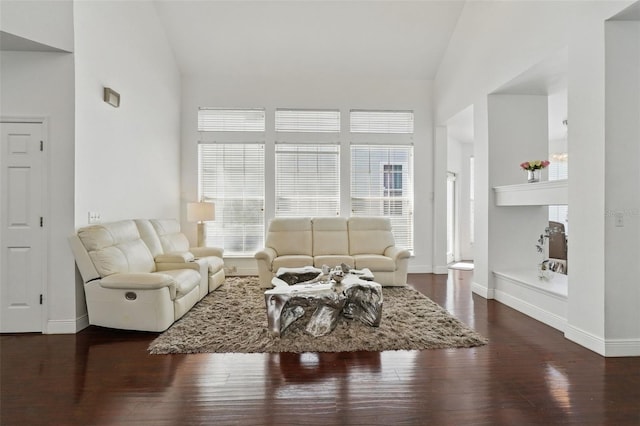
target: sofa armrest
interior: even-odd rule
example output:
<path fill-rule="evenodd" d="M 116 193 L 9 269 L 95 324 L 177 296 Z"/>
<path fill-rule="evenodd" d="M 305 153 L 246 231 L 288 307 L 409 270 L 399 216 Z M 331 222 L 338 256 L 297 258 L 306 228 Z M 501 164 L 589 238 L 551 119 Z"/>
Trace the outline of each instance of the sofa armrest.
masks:
<path fill-rule="evenodd" d="M 104 288 L 130 290 L 153 290 L 168 287 L 172 301 L 176 296 L 176 281 L 170 275 L 159 273 L 123 273 L 121 274 L 115 274 L 105 277 L 100 280 L 100 286 Z"/>
<path fill-rule="evenodd" d="M 267 247 L 262 250 L 255 253 L 254 257 L 258 260 L 262 260 L 264 261 L 269 265 L 271 265 L 273 261 L 276 257 L 277 255 L 276 251 L 272 248 L 271 247 Z"/>
<path fill-rule="evenodd" d="M 154 259 L 156 263 L 185 263 L 194 261 L 195 257 L 193 253 L 189 252 L 169 252 L 171 253 L 166 253 L 158 255 Z"/>
<path fill-rule="evenodd" d="M 197 258 L 201 258 L 211 256 L 222 258 L 225 249 L 216 247 L 191 247 L 190 250 L 195 256 Z"/>
<path fill-rule="evenodd" d="M 392 246 L 390 247 L 389 247 L 385 250 L 384 255 L 391 258 L 396 262 L 401 259 L 406 259 L 410 258 L 410 251 L 407 249 L 403 249 L 396 246 Z"/>

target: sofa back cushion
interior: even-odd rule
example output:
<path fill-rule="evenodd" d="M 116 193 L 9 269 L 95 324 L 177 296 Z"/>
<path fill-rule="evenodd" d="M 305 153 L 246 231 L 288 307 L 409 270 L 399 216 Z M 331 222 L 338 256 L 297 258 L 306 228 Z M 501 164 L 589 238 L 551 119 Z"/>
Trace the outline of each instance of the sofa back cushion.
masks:
<path fill-rule="evenodd" d="M 383 217 L 352 217 L 348 219 L 349 249 L 351 255 L 366 254 L 377 254 L 382 255 L 387 248 L 395 245 L 395 241 L 392 233 L 390 219 Z"/>
<path fill-rule="evenodd" d="M 164 253 L 160 239 L 150 220 L 146 219 L 135 219 L 134 221 L 137 227 L 141 237 L 149 249 L 151 253 L 154 258 L 159 255 L 164 254 Z"/>
<path fill-rule="evenodd" d="M 270 222 L 266 240 L 266 246 L 274 249 L 279 256 L 290 255 L 303 255 L 312 256 L 312 223 L 310 218 L 274 218 Z"/>
<path fill-rule="evenodd" d="M 103 277 L 118 273 L 143 273 L 155 271 L 155 263 L 151 253 L 139 234 L 137 226 L 133 220 L 126 220 L 117 222 L 94 225 L 79 229 L 77 235 L 85 248 L 98 273 Z"/>
<path fill-rule="evenodd" d="M 349 255 L 349 245 L 347 219 L 342 217 L 320 217 L 312 219 L 313 235 L 313 256 L 330 255 Z"/>
<path fill-rule="evenodd" d="M 187 238 L 180 230 L 180 225 L 178 221 L 173 219 L 151 219 L 150 221 L 158 236 L 162 247 L 163 253 L 180 252 L 185 252 L 190 250 L 190 244 Z"/>

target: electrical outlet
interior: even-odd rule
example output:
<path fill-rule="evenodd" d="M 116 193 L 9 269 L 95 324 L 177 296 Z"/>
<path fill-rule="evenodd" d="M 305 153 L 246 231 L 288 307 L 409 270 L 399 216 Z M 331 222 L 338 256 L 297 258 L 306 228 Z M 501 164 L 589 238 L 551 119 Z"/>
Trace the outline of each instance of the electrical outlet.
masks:
<path fill-rule="evenodd" d="M 89 211 L 88 214 L 88 223 L 90 224 L 97 223 L 101 222 L 101 216 L 99 212 L 95 212 Z"/>

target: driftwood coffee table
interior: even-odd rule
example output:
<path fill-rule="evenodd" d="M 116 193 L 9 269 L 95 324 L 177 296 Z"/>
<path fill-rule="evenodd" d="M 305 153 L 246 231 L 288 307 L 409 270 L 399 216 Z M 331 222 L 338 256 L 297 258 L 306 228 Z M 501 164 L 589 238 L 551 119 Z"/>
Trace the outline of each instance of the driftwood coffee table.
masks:
<path fill-rule="evenodd" d="M 267 290 L 264 294 L 267 311 L 269 329 L 274 336 L 281 336 L 292 323 L 304 316 L 307 310 L 314 310 L 306 326 L 306 332 L 316 337 L 326 335 L 334 329 L 340 316 L 361 321 L 365 324 L 375 327 L 379 326 L 381 320 L 383 303 L 382 286 L 378 283 L 371 281 L 374 277 L 369 270 L 352 271 L 355 273 L 346 273 L 340 283 L 328 279 L 310 283 L 305 282 L 291 285 L 279 278 L 281 270 L 273 280 L 274 288 Z M 308 272 L 314 268 L 298 268 L 298 273 Z"/>

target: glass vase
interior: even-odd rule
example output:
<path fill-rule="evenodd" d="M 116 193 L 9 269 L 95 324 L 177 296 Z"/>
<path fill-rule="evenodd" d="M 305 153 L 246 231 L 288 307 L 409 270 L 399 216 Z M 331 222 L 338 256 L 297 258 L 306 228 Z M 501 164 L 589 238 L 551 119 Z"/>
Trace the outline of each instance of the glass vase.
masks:
<path fill-rule="evenodd" d="M 539 182 L 540 178 L 540 169 L 536 169 L 532 170 L 527 170 L 527 173 L 528 183 L 532 183 Z"/>

